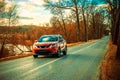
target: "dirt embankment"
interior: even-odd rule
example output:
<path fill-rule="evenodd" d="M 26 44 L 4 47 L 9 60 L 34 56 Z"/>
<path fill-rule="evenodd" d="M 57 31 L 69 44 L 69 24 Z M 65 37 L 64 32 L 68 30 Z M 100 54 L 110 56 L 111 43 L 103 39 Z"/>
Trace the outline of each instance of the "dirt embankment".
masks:
<path fill-rule="evenodd" d="M 32 56 L 34 54 L 31 52 L 25 52 L 23 53 L 18 55 L 10 56 L 2 58 L 0 58 L 0 62 L 10 60 L 21 58 L 29 56 Z"/>
<path fill-rule="evenodd" d="M 103 61 L 101 65 L 101 80 L 120 80 L 120 60 L 117 60 L 116 57 L 116 53 L 117 47 L 115 45 L 114 46 L 110 40 L 108 47 L 109 47 L 109 49 L 106 55 L 104 60 Z"/>

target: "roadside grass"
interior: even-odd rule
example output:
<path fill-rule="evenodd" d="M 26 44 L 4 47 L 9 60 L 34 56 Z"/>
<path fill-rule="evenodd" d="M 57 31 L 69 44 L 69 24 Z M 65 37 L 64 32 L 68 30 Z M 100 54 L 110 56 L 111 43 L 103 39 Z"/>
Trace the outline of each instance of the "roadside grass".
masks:
<path fill-rule="evenodd" d="M 67 47 L 69 47 L 79 44 L 83 44 L 88 42 L 92 42 L 96 40 L 89 40 L 86 42 L 79 42 L 67 44 Z"/>
<path fill-rule="evenodd" d="M 0 62 L 10 60 L 21 58 L 29 56 L 32 56 L 33 54 L 33 52 L 23 52 L 23 53 L 16 55 L 6 57 L 2 58 L 0 58 Z M 96 40 L 89 40 L 86 42 L 81 42 L 71 43 L 67 44 L 67 48 L 68 47 L 74 46 L 78 44 L 83 44 L 88 42 L 92 42 Z"/>
<path fill-rule="evenodd" d="M 24 52 L 24 53 L 17 55 L 10 56 L 2 58 L 0 58 L 0 62 L 5 61 L 16 59 L 25 57 L 30 56 L 34 55 L 33 54 L 32 52 Z"/>
<path fill-rule="evenodd" d="M 110 40 L 109 42 L 108 48 L 109 46 L 109 48 L 107 52 L 104 60 L 102 61 L 101 66 L 101 74 L 100 79 L 103 80 L 120 80 L 120 60 L 116 60 L 115 56 L 116 58 L 116 53 L 117 47 L 115 45 L 114 46 Z"/>

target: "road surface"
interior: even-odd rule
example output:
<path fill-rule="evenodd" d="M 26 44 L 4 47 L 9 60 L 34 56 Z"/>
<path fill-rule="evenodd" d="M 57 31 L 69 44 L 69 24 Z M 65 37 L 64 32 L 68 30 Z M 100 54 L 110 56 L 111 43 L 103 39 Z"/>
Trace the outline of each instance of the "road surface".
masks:
<path fill-rule="evenodd" d="M 39 58 L 35 59 L 31 56 L 23 58 L 13 60 L 2 62 L 0 62 L 0 80 L 98 80 L 99 78 L 99 70 L 100 64 L 107 50 L 107 45 L 109 38 L 110 37 L 105 37 L 101 39 L 96 41 L 83 44 L 76 45 L 71 47 L 68 47 L 68 54 L 59 58 L 47 57 L 40 56 Z"/>

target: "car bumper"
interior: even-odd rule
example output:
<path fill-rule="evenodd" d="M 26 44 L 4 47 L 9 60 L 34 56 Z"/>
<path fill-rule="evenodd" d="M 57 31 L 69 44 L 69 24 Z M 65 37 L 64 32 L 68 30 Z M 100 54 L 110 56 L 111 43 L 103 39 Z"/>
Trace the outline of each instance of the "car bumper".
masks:
<path fill-rule="evenodd" d="M 48 48 L 44 49 L 37 48 L 33 49 L 34 54 L 35 53 L 34 55 L 49 55 L 56 54 L 57 53 L 57 49 L 55 48 Z"/>

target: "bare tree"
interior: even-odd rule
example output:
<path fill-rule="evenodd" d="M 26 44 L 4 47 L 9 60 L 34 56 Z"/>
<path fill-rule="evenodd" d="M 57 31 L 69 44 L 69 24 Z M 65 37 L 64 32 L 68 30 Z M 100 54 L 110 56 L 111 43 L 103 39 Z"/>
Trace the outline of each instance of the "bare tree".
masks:
<path fill-rule="evenodd" d="M 58 8 L 52 11 L 54 12 L 52 12 L 56 17 L 57 15 L 56 19 L 57 18 L 56 20 L 62 29 L 66 39 L 67 41 L 67 35 L 66 28 L 66 24 L 64 16 L 65 11 L 62 10 Z"/>
<path fill-rule="evenodd" d="M 78 34 L 78 41 L 80 41 L 80 23 L 79 16 L 78 5 L 78 1 L 77 0 L 73 0 L 73 2 L 75 6 L 75 10 L 74 10 L 76 14 L 77 22 Z"/>
<path fill-rule="evenodd" d="M 10 28 L 11 25 L 15 25 L 18 21 L 18 17 L 16 7 L 17 9 L 17 5 L 16 4 L 12 4 L 14 5 L 10 7 L 8 12 L 7 13 L 6 17 L 7 15 L 8 17 L 8 25 Z"/>
<path fill-rule="evenodd" d="M 1 19 L 4 18 L 4 12 L 3 12 L 5 8 L 5 2 L 6 1 L 2 0 L 0 2 L 0 25 L 3 25 L 4 21 L 4 20 Z"/>
<path fill-rule="evenodd" d="M 89 20 L 93 30 L 93 38 L 96 38 L 97 34 L 96 36 L 97 32 L 96 32 L 95 19 L 95 14 L 94 9 L 95 11 L 95 5 L 91 4 L 90 6 L 89 4 L 88 10 L 89 8 L 88 13 L 89 11 L 89 17 L 90 19 Z"/>
<path fill-rule="evenodd" d="M 77 0 L 69 0 L 71 1 L 62 0 L 58 2 L 54 3 L 52 1 L 48 0 L 44 0 L 46 3 L 45 7 L 47 7 L 47 8 L 52 10 L 57 8 L 60 9 L 64 9 L 62 10 L 67 9 L 69 9 L 75 12 L 76 16 L 77 23 L 78 33 L 77 31 L 78 35 L 78 42 L 80 39 L 80 25 L 79 14 L 78 5 L 79 1 Z M 64 25 L 64 22 L 63 23 Z M 64 27 L 64 29 L 65 29 L 65 28 Z"/>
<path fill-rule="evenodd" d="M 80 9 L 82 13 L 81 12 L 83 19 L 85 31 L 85 42 L 87 42 L 88 38 L 87 23 L 86 20 L 87 14 L 86 9 L 86 5 L 89 5 L 85 3 L 88 1 L 86 0 L 80 0 L 81 5 Z"/>
<path fill-rule="evenodd" d="M 5 9 L 0 12 L 4 13 L 2 17 L 3 18 L 9 19 L 8 20 L 8 26 L 7 24 L 3 24 L 9 27 L 10 29 L 10 26 L 16 22 L 17 16 L 16 9 L 16 5 L 15 4 L 10 7 L 6 9 L 9 10 L 7 12 L 5 11 L 6 7 L 5 8 Z M 5 45 L 7 41 L 10 36 L 11 33 L 12 35 L 12 27 L 9 32 L 8 30 L 6 33 L 5 32 L 1 42 L 1 46 L 0 53 L 1 53 L 0 58 L 4 56 L 3 53 L 4 53 Z M 5 5 L 4 4 L 4 6 L 5 6 Z"/>
<path fill-rule="evenodd" d="M 0 59 L 3 55 L 3 52 L 6 39 L 7 35 L 3 35 L 2 38 L 1 42 L 1 46 L 0 49 L 1 47 L 0 52 Z M 0 15 L 1 13 L 0 18 L 4 18 L 4 15 L 3 15 L 5 4 L 4 0 L 0 1 Z M 3 22 L 3 21 L 2 20 L 2 22 Z M 1 22 L 1 24 L 2 24 L 2 23 Z"/>

